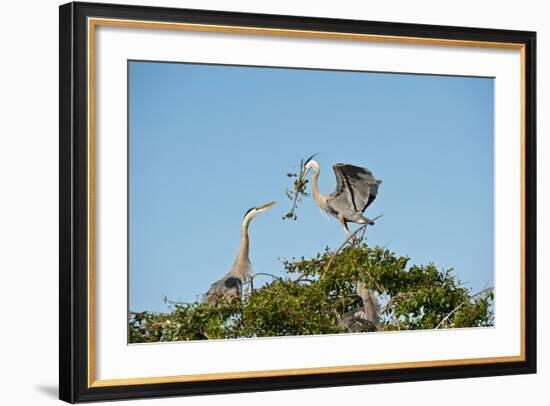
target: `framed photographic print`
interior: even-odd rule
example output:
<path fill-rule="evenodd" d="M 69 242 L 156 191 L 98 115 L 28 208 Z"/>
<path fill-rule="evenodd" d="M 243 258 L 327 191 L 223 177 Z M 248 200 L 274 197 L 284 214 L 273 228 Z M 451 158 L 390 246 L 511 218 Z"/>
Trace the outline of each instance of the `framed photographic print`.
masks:
<path fill-rule="evenodd" d="M 60 8 L 60 398 L 69 402 L 299 388 L 529 373 L 536 372 L 536 285 L 535 36 L 532 32 L 70 2 Z"/>

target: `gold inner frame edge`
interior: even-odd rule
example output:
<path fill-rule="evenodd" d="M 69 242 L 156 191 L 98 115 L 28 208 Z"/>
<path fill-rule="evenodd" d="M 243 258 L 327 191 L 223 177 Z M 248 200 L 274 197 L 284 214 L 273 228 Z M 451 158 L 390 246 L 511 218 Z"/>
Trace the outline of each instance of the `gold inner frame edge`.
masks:
<path fill-rule="evenodd" d="M 524 44 L 514 43 L 443 39 L 382 35 L 266 28 L 218 25 L 161 22 L 100 18 L 88 18 L 87 27 L 88 60 L 87 65 L 88 95 L 88 272 L 87 277 L 88 291 L 88 388 L 136 385 L 251 378 L 262 377 L 272 377 L 369 371 L 405 368 L 418 368 L 513 362 L 521 362 L 526 360 L 525 289 L 525 138 L 526 134 L 525 117 L 526 102 L 525 91 L 525 72 L 526 56 Z M 95 373 L 94 303 L 95 295 L 94 263 L 95 218 L 94 195 L 95 187 L 95 33 L 95 26 L 105 26 L 226 33 L 326 39 L 334 39 L 447 46 L 456 46 L 520 50 L 520 98 L 520 172 L 521 211 L 520 244 L 520 336 L 521 344 L 520 355 L 507 356 L 408 362 L 286 369 L 198 374 L 153 377 L 95 380 Z"/>

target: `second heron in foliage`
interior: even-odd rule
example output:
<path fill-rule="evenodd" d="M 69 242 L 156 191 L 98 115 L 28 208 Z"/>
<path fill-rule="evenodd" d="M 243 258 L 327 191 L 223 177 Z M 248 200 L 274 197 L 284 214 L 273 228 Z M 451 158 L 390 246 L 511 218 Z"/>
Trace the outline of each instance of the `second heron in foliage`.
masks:
<path fill-rule="evenodd" d="M 367 224 L 374 225 L 373 221 L 363 215 L 363 211 L 375 200 L 381 180 L 377 180 L 369 169 L 347 164 L 338 163 L 332 166 L 335 173 L 337 182 L 335 191 L 328 195 L 323 195 L 319 192 L 318 181 L 320 170 L 319 164 L 312 159 L 315 155 L 306 160 L 300 176 L 300 182 L 304 181 L 310 169 L 313 169 L 312 182 L 311 190 L 313 198 L 320 209 L 337 218 L 342 226 L 348 238 L 350 234 L 347 224 L 349 222 L 360 224 Z"/>
<path fill-rule="evenodd" d="M 251 275 L 251 264 L 249 258 L 249 241 L 248 230 L 250 222 L 256 215 L 265 211 L 274 206 L 275 201 L 258 207 L 253 207 L 246 212 L 241 226 L 241 236 L 239 249 L 235 260 L 229 272 L 216 282 L 214 282 L 204 296 L 202 304 L 216 304 L 219 300 L 224 299 L 229 302 L 241 297 L 242 291 L 242 284 L 250 279 Z"/>

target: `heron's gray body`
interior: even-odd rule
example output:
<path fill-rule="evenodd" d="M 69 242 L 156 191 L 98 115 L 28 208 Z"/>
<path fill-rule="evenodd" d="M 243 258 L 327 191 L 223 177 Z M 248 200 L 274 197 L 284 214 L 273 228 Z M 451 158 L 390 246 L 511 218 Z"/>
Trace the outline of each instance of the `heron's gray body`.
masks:
<path fill-rule="evenodd" d="M 273 206 L 276 203 L 272 202 L 257 208 L 255 207 L 247 211 L 244 217 L 241 228 L 241 237 L 239 249 L 235 260 L 229 272 L 220 279 L 212 284 L 202 299 L 202 303 L 213 305 L 222 299 L 230 303 L 236 299 L 240 299 L 242 294 L 242 285 L 251 278 L 252 268 L 249 258 L 249 244 L 248 229 L 250 222 L 257 214 L 262 212 Z"/>
<path fill-rule="evenodd" d="M 251 265 L 249 261 L 242 262 L 233 265 L 232 269 L 222 278 L 212 284 L 203 299 L 203 303 L 211 305 L 217 303 L 221 298 L 230 303 L 236 299 L 240 299 L 242 294 L 242 285 L 250 279 L 251 275 Z"/>
<path fill-rule="evenodd" d="M 370 332 L 379 330 L 380 326 L 379 304 L 372 291 L 365 286 L 364 282 L 359 281 L 357 282 L 356 291 L 360 305 L 358 309 L 352 311 L 342 316 L 339 324 L 349 332 Z"/>
<path fill-rule="evenodd" d="M 352 165 L 339 163 L 333 166 L 337 182 L 335 191 L 328 195 L 323 195 L 319 192 L 318 185 L 318 179 L 320 171 L 318 163 L 310 158 L 305 164 L 306 172 L 303 176 L 307 175 L 307 170 L 313 167 L 312 184 L 312 195 L 317 205 L 323 210 L 329 214 L 337 218 L 344 229 L 345 233 L 349 236 L 348 222 L 360 224 L 374 224 L 374 222 L 363 215 L 363 212 L 376 198 L 381 180 L 377 180 L 369 169 Z"/>

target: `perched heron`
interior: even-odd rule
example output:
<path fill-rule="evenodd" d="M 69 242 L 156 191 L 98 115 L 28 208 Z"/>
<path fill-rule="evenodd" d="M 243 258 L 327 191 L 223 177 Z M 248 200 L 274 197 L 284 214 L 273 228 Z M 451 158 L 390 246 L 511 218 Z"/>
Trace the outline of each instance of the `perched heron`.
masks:
<path fill-rule="evenodd" d="M 204 304 L 215 304 L 222 298 L 229 302 L 241 297 L 242 291 L 242 284 L 250 279 L 251 275 L 251 264 L 249 258 L 249 243 L 248 230 L 250 222 L 256 215 L 265 211 L 274 206 L 276 202 L 271 202 L 259 207 L 254 207 L 250 209 L 245 213 L 241 228 L 241 233 L 240 246 L 235 260 L 229 272 L 219 280 L 213 283 L 204 296 L 202 302 Z"/>
<path fill-rule="evenodd" d="M 379 305 L 372 291 L 366 288 L 364 282 L 357 282 L 356 292 L 358 296 L 358 303 L 361 307 L 346 314 L 341 318 L 340 323 L 348 332 L 367 332 L 378 331 L 380 326 Z"/>
<path fill-rule="evenodd" d="M 317 205 L 320 209 L 337 218 L 342 226 L 347 237 L 351 236 L 347 224 L 349 222 L 373 225 L 373 221 L 363 215 L 363 211 L 373 202 L 377 195 L 378 189 L 382 181 L 375 178 L 369 169 L 347 164 L 338 163 L 333 166 L 337 182 L 335 191 L 328 195 L 323 195 L 319 192 L 318 185 L 318 179 L 320 171 L 319 163 L 312 159 L 314 155 L 306 161 L 302 172 L 300 176 L 300 181 L 304 181 L 310 169 L 313 169 L 312 182 L 312 195 Z"/>

